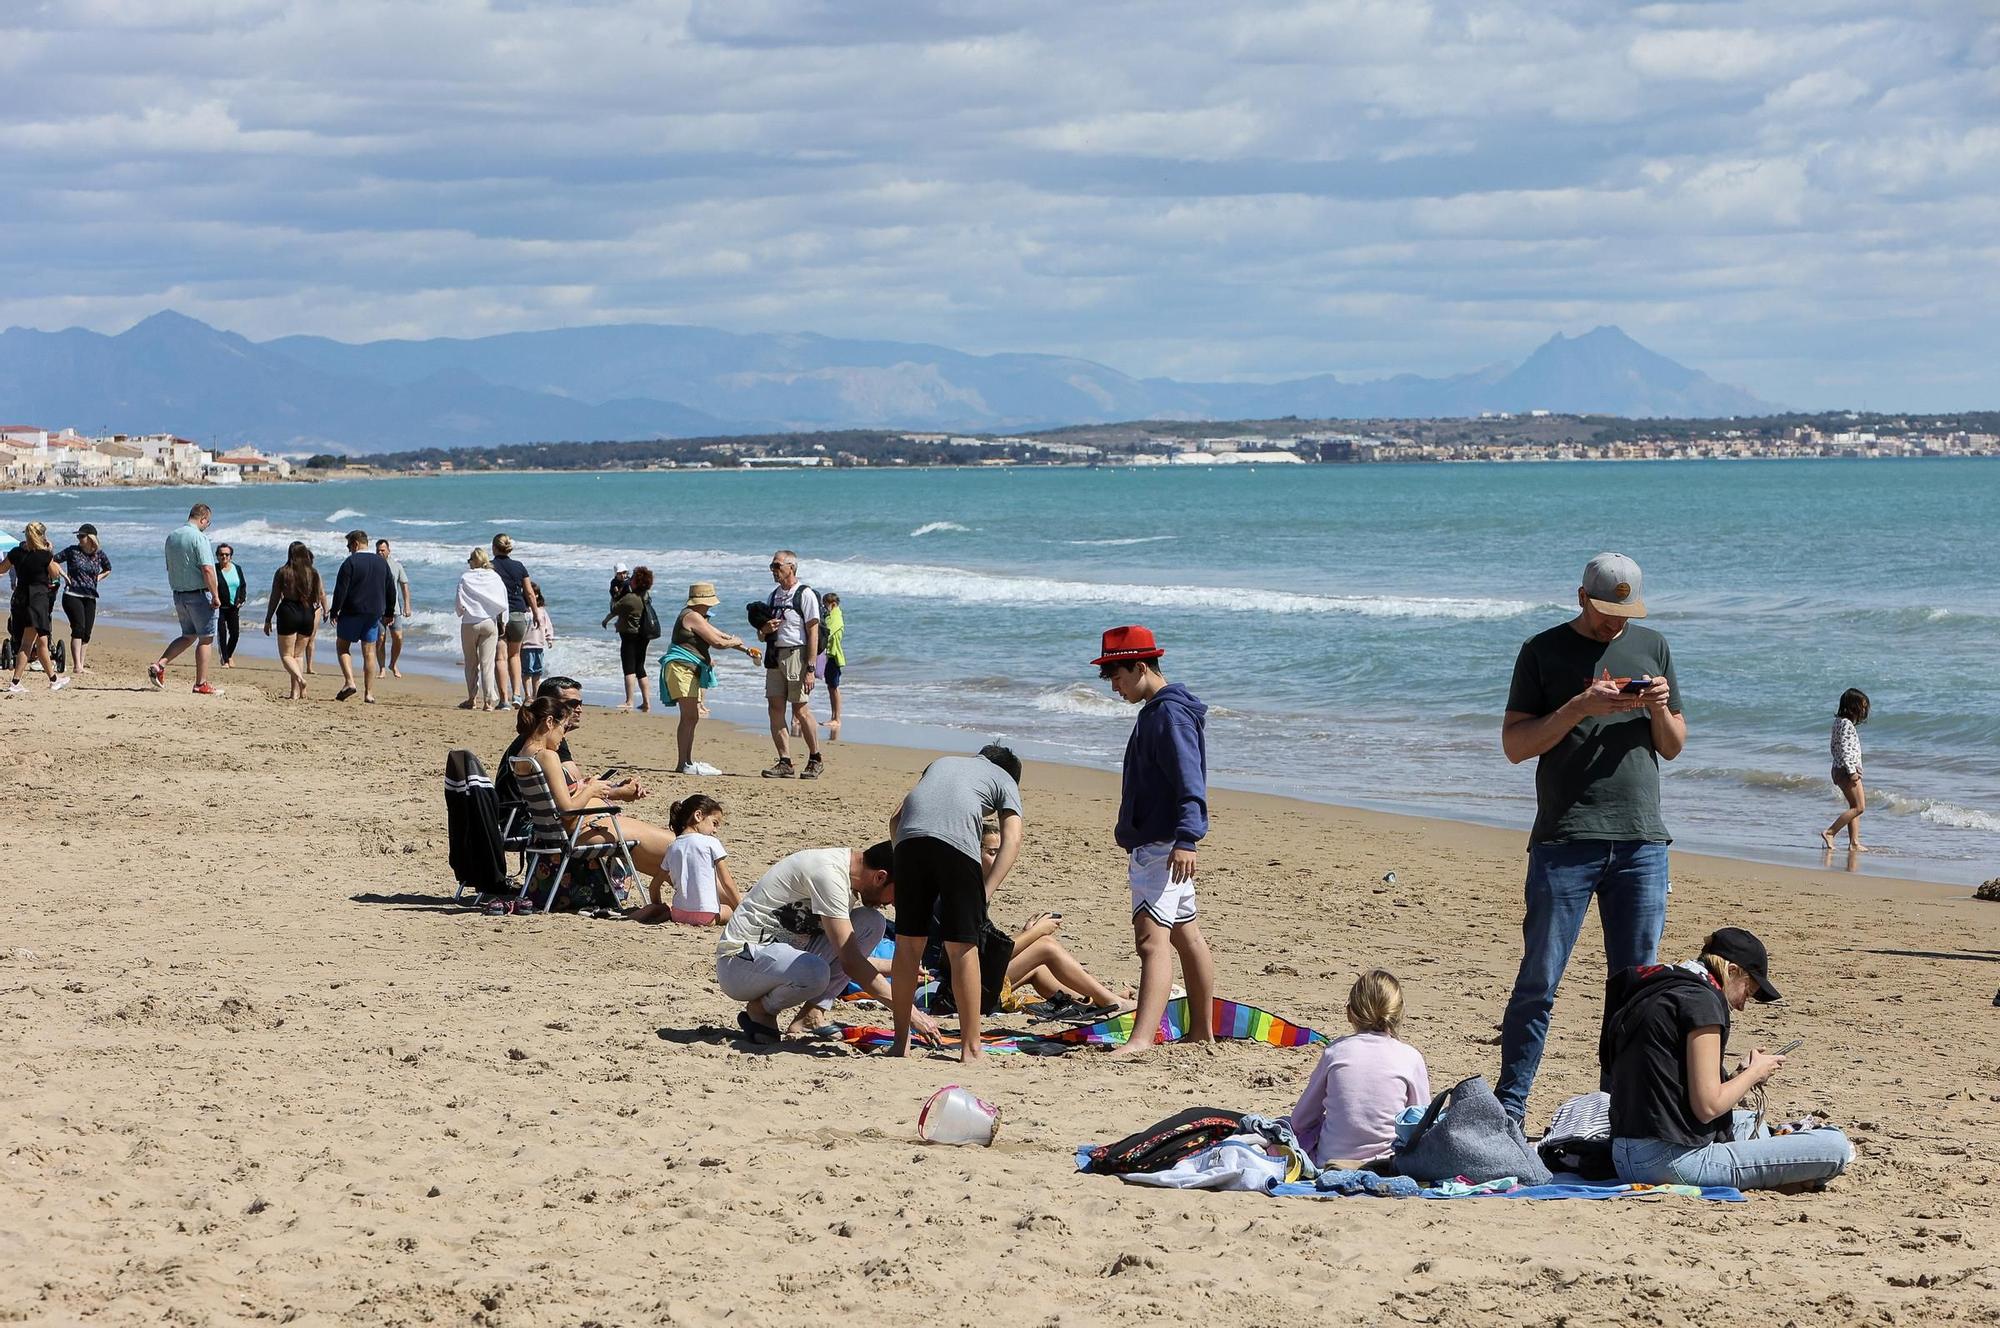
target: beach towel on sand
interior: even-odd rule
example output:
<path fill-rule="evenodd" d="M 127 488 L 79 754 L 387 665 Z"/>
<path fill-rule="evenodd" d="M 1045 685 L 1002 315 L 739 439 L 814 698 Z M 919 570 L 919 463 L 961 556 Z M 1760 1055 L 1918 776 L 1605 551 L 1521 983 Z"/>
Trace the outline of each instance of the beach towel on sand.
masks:
<path fill-rule="evenodd" d="M 1129 1013 L 1048 1033 L 982 1033 L 982 1047 L 989 1052 L 1058 1055 L 1087 1046 L 1120 1046 L 1130 1038 L 1134 1017 Z M 1218 1039 L 1254 1041 L 1281 1047 L 1319 1046 L 1328 1042 L 1326 1035 L 1251 1006 L 1218 998 L 1213 1003 L 1214 1028 Z M 842 1039 L 861 1050 L 875 1050 L 890 1044 L 894 1035 L 888 1027 L 850 1026 L 840 1029 Z M 1184 1035 L 1187 1021 L 1187 997 L 1173 998 L 1161 1023 L 1161 1042 L 1179 1041 Z M 957 1046 L 956 1039 L 947 1035 L 945 1045 Z"/>
<path fill-rule="evenodd" d="M 1728 1187 L 1660 1186 L 1589 1182 L 1573 1176 L 1557 1176 L 1553 1183 L 1471 1193 L 1456 1193 L 1437 1187 L 1414 1187 L 1414 1183 L 1366 1185 L 1346 1181 L 1359 1173 L 1321 1172 L 1320 1181 L 1273 1178 L 1258 1186 L 1245 1182 L 1260 1174 L 1282 1173 L 1283 1167 L 1275 1160 L 1262 1168 L 1244 1161 L 1252 1150 L 1269 1151 L 1267 1142 L 1255 1136 L 1239 1136 L 1225 1142 L 1233 1147 L 1216 1152 L 1212 1176 L 1203 1184 L 1203 1166 L 1189 1166 L 1171 1182 L 1142 1175 L 1120 1175 L 1125 1183 L 1157 1186 L 1164 1183 L 1180 1188 L 1250 1189 L 1280 1198 L 1409 1197 L 1438 1200 L 1497 1198 L 1543 1200 L 1574 1199 L 1597 1200 L 1669 1196 L 1723 1202 L 1747 1202 L 1742 1191 Z M 1097 1145 L 1078 1145 L 1075 1155 L 1077 1171 L 1092 1171 Z"/>

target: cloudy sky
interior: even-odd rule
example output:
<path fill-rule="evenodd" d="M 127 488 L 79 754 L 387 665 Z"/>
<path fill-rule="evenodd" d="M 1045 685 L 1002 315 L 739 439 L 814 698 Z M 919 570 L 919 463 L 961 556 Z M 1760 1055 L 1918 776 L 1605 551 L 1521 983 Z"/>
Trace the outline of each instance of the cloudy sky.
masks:
<path fill-rule="evenodd" d="M 612 321 L 660 321 L 1083 354 L 1129 372 L 1195 378 L 1459 371 L 1521 356 L 1552 333 L 1614 322 L 1651 347 L 1787 405 L 1945 408 L 2000 407 L 2000 9 L 1988 0 L 1809 0 L 1628 6 L 1605 0 L 1275 2 L 1140 0 L 0 0 L 0 324 L 117 330 L 164 306 L 258 337 L 310 331 L 346 338 L 452 335 Z"/>

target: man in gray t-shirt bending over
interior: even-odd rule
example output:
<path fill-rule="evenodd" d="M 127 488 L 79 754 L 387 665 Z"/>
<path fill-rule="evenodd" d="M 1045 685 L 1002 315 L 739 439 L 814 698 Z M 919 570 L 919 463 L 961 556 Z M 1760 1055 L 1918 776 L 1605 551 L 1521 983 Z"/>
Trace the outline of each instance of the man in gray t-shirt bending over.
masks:
<path fill-rule="evenodd" d="M 906 1055 L 921 957 L 931 934 L 941 937 L 950 963 L 952 989 L 960 1025 L 962 1062 L 982 1057 L 979 1030 L 982 996 L 979 944 L 987 927 L 987 897 L 1004 881 L 1018 855 L 1022 836 L 1019 759 L 1006 747 L 990 744 L 974 757 L 943 757 L 930 764 L 890 821 L 900 902 L 892 976 L 895 1029 L 894 1055 Z M 999 817 L 1002 844 L 991 868 L 984 867 L 981 850 L 982 823 L 989 814 Z"/>

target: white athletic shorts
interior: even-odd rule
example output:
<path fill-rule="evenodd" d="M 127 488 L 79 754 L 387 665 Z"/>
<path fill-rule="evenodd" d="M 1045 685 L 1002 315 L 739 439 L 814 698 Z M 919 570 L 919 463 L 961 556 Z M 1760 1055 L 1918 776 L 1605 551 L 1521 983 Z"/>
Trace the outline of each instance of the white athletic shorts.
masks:
<path fill-rule="evenodd" d="M 1133 917 L 1143 911 L 1165 928 L 1194 921 L 1197 914 L 1196 884 L 1193 878 L 1177 883 L 1170 879 L 1170 857 L 1175 845 L 1167 842 L 1144 845 L 1130 852 L 1128 878 Z"/>

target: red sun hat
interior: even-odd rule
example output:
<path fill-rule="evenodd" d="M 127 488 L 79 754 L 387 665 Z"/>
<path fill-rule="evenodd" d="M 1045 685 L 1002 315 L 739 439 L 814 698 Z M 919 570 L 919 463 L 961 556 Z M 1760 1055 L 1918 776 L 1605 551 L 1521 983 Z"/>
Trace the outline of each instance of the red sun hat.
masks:
<path fill-rule="evenodd" d="M 1102 654 L 1092 662 L 1093 666 L 1101 667 L 1107 664 L 1159 659 L 1165 652 L 1157 644 L 1150 629 L 1136 624 L 1110 628 L 1102 634 Z"/>

